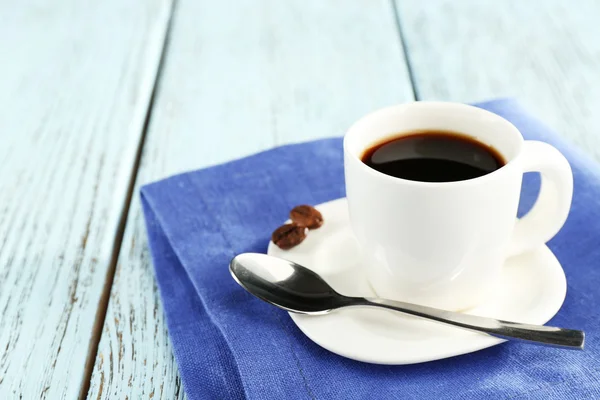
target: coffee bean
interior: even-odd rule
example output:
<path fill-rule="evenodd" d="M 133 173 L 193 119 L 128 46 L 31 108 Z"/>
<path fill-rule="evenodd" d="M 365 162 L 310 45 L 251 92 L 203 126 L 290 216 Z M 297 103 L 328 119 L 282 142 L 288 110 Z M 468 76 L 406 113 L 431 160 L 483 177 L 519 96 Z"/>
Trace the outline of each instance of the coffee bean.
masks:
<path fill-rule="evenodd" d="M 323 219 L 322 215 L 318 210 L 311 206 L 307 205 L 300 205 L 292 209 L 290 213 L 290 219 L 295 223 L 300 226 L 304 226 L 310 229 L 316 229 L 320 227 L 323 223 Z"/>
<path fill-rule="evenodd" d="M 272 240 L 275 245 L 284 250 L 286 250 L 296 246 L 302 242 L 306 237 L 308 229 L 306 227 L 293 224 L 285 224 L 276 229 L 272 234 Z"/>

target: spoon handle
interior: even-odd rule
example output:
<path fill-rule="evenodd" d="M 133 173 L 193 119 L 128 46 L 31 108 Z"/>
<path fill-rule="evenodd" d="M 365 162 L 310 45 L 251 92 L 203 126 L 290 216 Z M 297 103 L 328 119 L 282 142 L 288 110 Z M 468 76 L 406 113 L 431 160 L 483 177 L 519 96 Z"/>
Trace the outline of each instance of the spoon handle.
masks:
<path fill-rule="evenodd" d="M 569 349 L 583 350 L 584 345 L 584 335 L 583 331 L 505 321 L 484 317 L 442 310 L 425 306 L 377 298 L 353 298 L 352 305 L 373 306 L 389 309 L 471 330 L 485 333 L 503 339 L 515 339 L 535 344 L 554 346 Z"/>

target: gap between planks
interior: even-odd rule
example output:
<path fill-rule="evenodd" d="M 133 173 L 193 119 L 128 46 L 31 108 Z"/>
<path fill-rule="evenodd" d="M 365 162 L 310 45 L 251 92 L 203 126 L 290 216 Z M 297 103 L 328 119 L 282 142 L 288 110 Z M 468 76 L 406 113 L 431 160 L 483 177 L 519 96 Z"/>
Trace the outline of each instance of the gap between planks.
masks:
<path fill-rule="evenodd" d="M 113 283 L 129 212 L 144 146 L 155 101 L 157 90 L 161 77 L 171 35 L 174 11 L 178 0 L 173 0 L 171 5 L 157 70 L 144 122 L 131 173 L 123 206 L 119 218 L 118 226 L 113 245 L 113 249 L 108 268 L 102 293 L 99 301 L 85 364 L 81 389 L 79 395 L 79 400 L 86 400 L 91 384 L 91 380 L 105 321 Z"/>
<path fill-rule="evenodd" d="M 402 28 L 399 10 L 395 0 L 389 0 L 392 8 L 397 32 L 404 57 L 405 62 L 408 75 L 412 89 L 413 99 L 415 101 L 419 101 L 420 98 L 413 69 L 411 62 L 408 48 Z"/>

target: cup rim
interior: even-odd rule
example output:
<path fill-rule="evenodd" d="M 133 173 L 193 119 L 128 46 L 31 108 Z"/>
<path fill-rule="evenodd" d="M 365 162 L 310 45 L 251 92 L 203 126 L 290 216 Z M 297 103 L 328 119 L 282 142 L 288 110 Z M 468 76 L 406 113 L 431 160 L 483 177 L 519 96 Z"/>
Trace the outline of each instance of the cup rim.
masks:
<path fill-rule="evenodd" d="M 499 115 L 487 110 L 467 104 L 456 102 L 434 101 L 412 101 L 414 102 L 402 103 L 393 105 L 375 110 L 365 115 L 352 124 L 346 132 L 343 138 L 343 149 L 344 153 L 356 162 L 360 164 L 362 169 L 374 176 L 383 178 L 392 182 L 423 187 L 423 186 L 434 187 L 465 186 L 480 184 L 493 179 L 504 171 L 513 166 L 522 153 L 523 144 L 525 140 L 517 127 L 505 118 Z M 455 107 L 478 112 L 503 122 L 510 128 L 516 132 L 519 139 L 519 147 L 516 152 L 516 155 L 509 159 L 503 166 L 489 173 L 476 178 L 458 181 L 438 182 L 415 181 L 388 175 L 374 169 L 368 166 L 362 161 L 358 155 L 348 149 L 348 138 L 350 133 L 361 123 L 377 114 L 394 109 L 418 106 L 418 105 L 429 106 L 436 106 Z M 506 155 L 500 151 L 501 156 Z"/>

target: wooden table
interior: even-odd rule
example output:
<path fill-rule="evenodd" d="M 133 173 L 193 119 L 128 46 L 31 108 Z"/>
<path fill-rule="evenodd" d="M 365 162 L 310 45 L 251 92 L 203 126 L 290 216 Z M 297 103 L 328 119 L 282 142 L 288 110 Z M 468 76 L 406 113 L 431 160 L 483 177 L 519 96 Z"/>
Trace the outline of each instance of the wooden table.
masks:
<path fill-rule="evenodd" d="M 434 99 L 470 102 L 500 96 L 515 96 L 549 124 L 600 160 L 600 26 L 594 16 L 600 15 L 600 3 L 593 0 L 577 2 L 550 0 L 544 2 L 459 0 L 285 0 L 122 0 L 0 2 L 0 110 L 0 399 L 143 399 L 185 398 L 170 347 L 165 322 L 150 262 L 138 193 L 140 185 L 175 173 L 211 165 L 285 143 L 342 135 L 351 122 L 378 107 L 418 99 Z"/>

